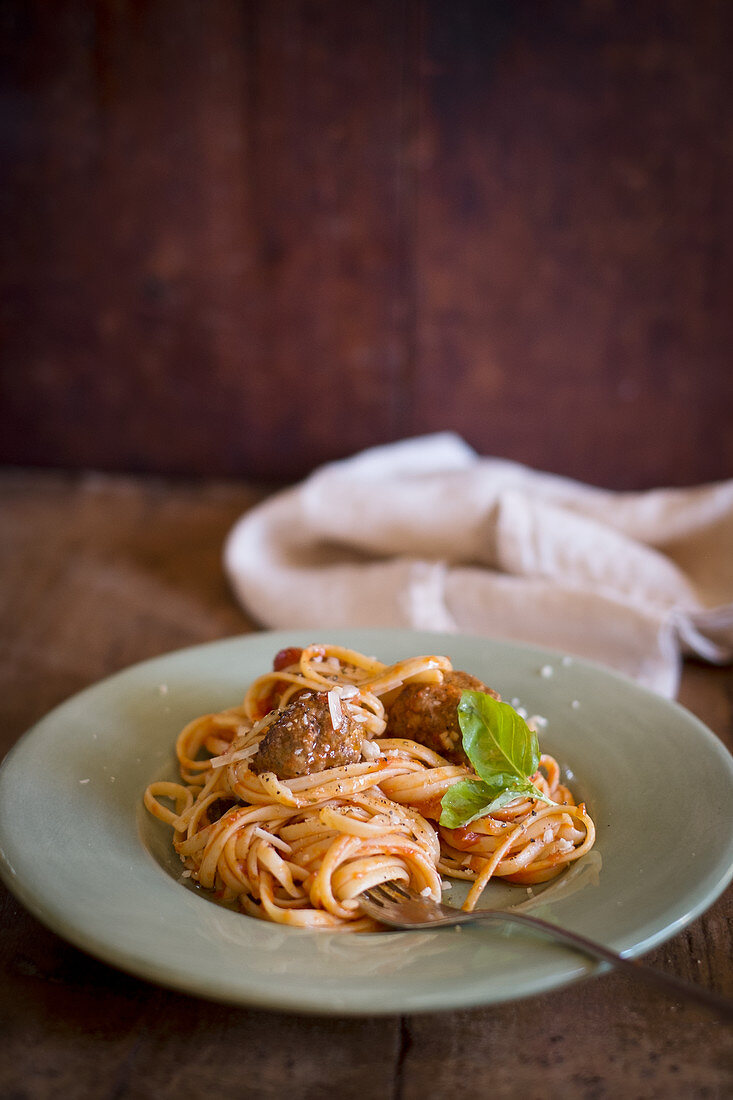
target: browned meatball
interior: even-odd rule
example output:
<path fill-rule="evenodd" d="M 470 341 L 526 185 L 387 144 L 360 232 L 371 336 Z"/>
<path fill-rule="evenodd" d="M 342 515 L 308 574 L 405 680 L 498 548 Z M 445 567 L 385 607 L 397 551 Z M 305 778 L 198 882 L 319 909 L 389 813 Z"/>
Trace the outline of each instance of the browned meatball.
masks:
<path fill-rule="evenodd" d="M 360 725 L 344 711 L 339 729 L 334 729 L 327 693 L 306 693 L 301 695 L 287 706 L 267 730 L 250 764 L 251 770 L 257 773 L 273 772 L 281 779 L 289 779 L 356 762 L 360 759 L 363 735 Z"/>
<path fill-rule="evenodd" d="M 482 691 L 499 700 L 498 693 L 487 687 L 475 677 L 462 671 L 456 670 L 444 674 L 443 683 L 418 683 L 406 685 L 396 698 L 389 711 L 385 736 L 411 739 L 426 746 L 455 764 L 467 764 L 467 759 L 462 747 L 462 736 L 458 722 L 457 707 L 463 690 Z"/>

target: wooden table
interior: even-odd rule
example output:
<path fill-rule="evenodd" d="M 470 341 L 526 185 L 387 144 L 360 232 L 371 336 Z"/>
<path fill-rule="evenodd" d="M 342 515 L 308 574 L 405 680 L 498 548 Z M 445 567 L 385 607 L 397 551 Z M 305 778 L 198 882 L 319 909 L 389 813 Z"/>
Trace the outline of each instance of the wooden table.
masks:
<path fill-rule="evenodd" d="M 451 1095 L 463 1100 L 484 1097 L 726 1097 L 733 1091 L 733 1034 L 730 1027 L 698 1008 L 668 1000 L 614 973 L 514 1004 L 435 1015 L 365 1019 L 306 1018 L 214 1004 L 149 985 L 87 957 L 41 926 L 4 889 L 1 895 L 0 1096 L 4 1098 L 97 1097 L 109 1098 L 237 1096 L 417 1100 Z M 234 519 L 266 491 L 237 483 L 193 483 L 10 471 L 0 476 L 2 503 L 0 592 L 6 625 L 2 637 L 0 752 L 5 753 L 26 728 L 70 694 L 132 662 L 182 646 L 254 629 L 232 598 L 220 569 L 221 541 Z M 733 995 L 732 894 L 730 890 L 701 919 L 647 957 L 650 964 Z M 685 669 L 680 700 L 733 748 L 733 671 L 692 665 Z"/>

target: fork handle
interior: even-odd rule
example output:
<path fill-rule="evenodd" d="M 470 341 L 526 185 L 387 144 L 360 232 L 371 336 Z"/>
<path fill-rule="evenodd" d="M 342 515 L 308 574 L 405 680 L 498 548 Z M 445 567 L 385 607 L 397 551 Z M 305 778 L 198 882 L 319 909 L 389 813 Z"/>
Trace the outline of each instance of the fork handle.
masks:
<path fill-rule="evenodd" d="M 651 967 L 612 950 L 583 936 L 537 917 L 514 910 L 502 910 L 501 913 L 492 913 L 494 917 L 541 931 L 556 940 L 562 941 L 588 955 L 609 963 L 621 971 L 648 984 L 696 1001 L 726 1016 L 733 1017 L 733 1000 L 704 987 Z M 479 909 L 471 914 L 477 919 L 482 919 Z"/>

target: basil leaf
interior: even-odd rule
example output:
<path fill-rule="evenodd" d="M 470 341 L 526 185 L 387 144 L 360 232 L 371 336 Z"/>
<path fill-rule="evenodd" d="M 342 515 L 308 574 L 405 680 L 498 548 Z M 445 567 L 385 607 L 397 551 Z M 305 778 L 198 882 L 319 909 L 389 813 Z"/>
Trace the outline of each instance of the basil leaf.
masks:
<path fill-rule="evenodd" d="M 475 691 L 463 691 L 458 707 L 458 718 L 463 737 L 463 747 L 477 775 L 488 782 L 499 773 L 506 773 L 522 780 L 527 779 L 536 772 L 539 765 L 540 755 L 537 734 L 531 731 L 519 714 L 509 704 L 498 701 L 486 693 Z"/>
<path fill-rule="evenodd" d="M 463 691 L 458 706 L 458 719 L 462 734 L 464 750 L 479 779 L 463 779 L 449 788 L 441 802 L 440 824 L 450 828 L 458 828 L 503 807 L 519 797 L 529 797 L 555 805 L 530 782 L 539 767 L 540 755 L 537 736 L 510 705 L 500 702 L 484 692 Z"/>
<path fill-rule="evenodd" d="M 511 777 L 502 775 L 495 777 L 495 782 L 487 783 L 481 780 L 464 779 L 451 786 L 443 797 L 441 814 L 439 824 L 452 829 L 467 825 L 473 821 L 503 807 L 518 798 L 524 796 L 539 797 L 539 793 L 529 781 L 522 784 Z"/>

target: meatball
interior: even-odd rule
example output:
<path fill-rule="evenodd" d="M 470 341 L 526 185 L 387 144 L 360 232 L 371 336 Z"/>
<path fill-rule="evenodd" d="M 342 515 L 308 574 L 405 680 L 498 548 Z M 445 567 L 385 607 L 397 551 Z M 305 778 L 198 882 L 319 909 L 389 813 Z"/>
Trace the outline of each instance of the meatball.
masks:
<path fill-rule="evenodd" d="M 386 732 L 387 737 L 406 738 L 421 743 L 455 764 L 464 764 L 468 762 L 462 747 L 462 737 L 458 721 L 457 708 L 463 690 L 474 690 L 484 692 L 499 700 L 498 693 L 487 687 L 475 677 L 462 671 L 456 670 L 444 674 L 442 683 L 416 683 L 406 685 L 394 701 L 389 711 Z"/>
<path fill-rule="evenodd" d="M 300 695 L 284 709 L 268 728 L 250 764 L 251 770 L 257 773 L 273 772 L 281 779 L 289 779 L 356 762 L 361 758 L 361 745 L 363 738 L 361 727 L 343 708 L 341 724 L 334 729 L 327 693 L 306 692 Z"/>

